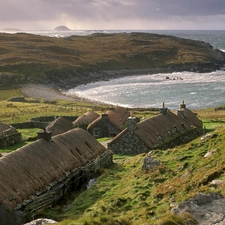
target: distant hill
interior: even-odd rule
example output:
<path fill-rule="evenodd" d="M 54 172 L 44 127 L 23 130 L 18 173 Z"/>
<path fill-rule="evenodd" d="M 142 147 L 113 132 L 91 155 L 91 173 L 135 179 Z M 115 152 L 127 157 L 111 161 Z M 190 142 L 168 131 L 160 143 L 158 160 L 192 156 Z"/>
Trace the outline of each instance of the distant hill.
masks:
<path fill-rule="evenodd" d="M 202 41 L 191 40 L 170 36 L 146 33 L 119 33 L 109 34 L 97 33 L 86 36 L 73 36 L 61 38 L 50 37 L 23 33 L 14 34 L 0 33 L 1 47 L 0 82 L 2 85 L 32 82 L 47 84 L 52 83 L 58 86 L 68 88 L 73 87 L 77 85 L 129 75 L 182 71 L 210 72 L 221 68 L 225 63 L 225 53 L 219 50 L 215 49 L 209 44 Z"/>
<path fill-rule="evenodd" d="M 70 31 L 70 29 L 65 26 L 58 26 L 53 30 L 60 31 Z"/>
<path fill-rule="evenodd" d="M 22 31 L 20 29 L 14 28 L 4 28 L 0 30 L 5 31 L 12 31 L 10 32 L 17 31 Z"/>

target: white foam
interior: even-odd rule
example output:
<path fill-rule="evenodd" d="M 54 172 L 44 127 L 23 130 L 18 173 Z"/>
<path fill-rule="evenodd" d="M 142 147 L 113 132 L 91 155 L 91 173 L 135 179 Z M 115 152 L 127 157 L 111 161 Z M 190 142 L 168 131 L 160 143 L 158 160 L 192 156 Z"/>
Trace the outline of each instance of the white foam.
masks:
<path fill-rule="evenodd" d="M 177 108 L 181 100 L 185 100 L 190 108 L 196 107 L 201 108 L 225 104 L 224 100 L 225 92 L 225 71 L 216 71 L 211 73 L 199 73 L 185 72 L 161 74 L 134 76 L 125 77 L 108 81 L 103 81 L 79 86 L 75 88 L 71 89 L 66 92 L 69 95 L 75 95 L 95 101 L 99 101 L 116 105 L 116 104 L 129 107 L 159 107 L 164 101 L 168 106 L 170 108 Z M 172 79 L 176 77 L 180 77 L 183 79 Z M 166 79 L 166 77 L 170 77 L 171 79 Z"/>

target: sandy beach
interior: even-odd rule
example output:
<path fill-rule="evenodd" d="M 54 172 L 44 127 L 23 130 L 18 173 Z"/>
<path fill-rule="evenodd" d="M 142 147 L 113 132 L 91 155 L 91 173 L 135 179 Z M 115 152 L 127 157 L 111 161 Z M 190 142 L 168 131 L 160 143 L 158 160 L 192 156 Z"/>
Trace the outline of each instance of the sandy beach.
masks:
<path fill-rule="evenodd" d="M 59 89 L 58 91 L 57 89 L 50 86 L 45 85 L 41 84 L 26 84 L 22 86 L 21 91 L 24 96 L 30 98 L 34 98 L 41 99 L 49 101 L 60 100 L 81 101 L 82 100 L 78 97 L 73 97 L 67 96 L 61 93 Z"/>
<path fill-rule="evenodd" d="M 42 99 L 46 101 L 66 100 L 70 101 L 81 102 L 93 103 L 97 105 L 107 105 L 107 104 L 96 101 L 93 101 L 85 98 L 81 98 L 77 96 L 68 96 L 64 94 L 59 90 L 61 89 L 54 88 L 54 87 L 41 84 L 23 84 L 21 88 L 21 92 L 25 97 L 29 98 Z"/>

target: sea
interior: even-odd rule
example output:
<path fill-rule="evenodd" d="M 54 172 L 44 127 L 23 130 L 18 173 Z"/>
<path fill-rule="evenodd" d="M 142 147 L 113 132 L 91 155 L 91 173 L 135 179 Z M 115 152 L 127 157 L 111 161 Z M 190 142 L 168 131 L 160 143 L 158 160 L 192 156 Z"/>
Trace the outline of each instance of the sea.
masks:
<path fill-rule="evenodd" d="M 118 105 L 130 108 L 159 108 L 164 103 L 167 108 L 173 109 L 177 109 L 183 100 L 189 109 L 194 109 L 214 107 L 225 105 L 225 70 L 219 70 L 208 73 L 197 73 L 184 71 L 182 72 L 153 74 L 147 74 L 132 76 L 127 76 L 122 78 L 114 79 L 107 81 L 102 81 L 78 86 L 68 90 L 64 94 L 71 96 L 78 96 L 82 98 L 114 105 Z M 95 33 L 103 33 L 140 32 L 162 34 L 175 36 L 190 39 L 203 41 L 209 43 L 215 48 L 225 52 L 225 30 L 95 30 L 57 31 L 26 31 L 24 32 L 60 38 L 62 37 L 74 35 L 89 35 Z"/>

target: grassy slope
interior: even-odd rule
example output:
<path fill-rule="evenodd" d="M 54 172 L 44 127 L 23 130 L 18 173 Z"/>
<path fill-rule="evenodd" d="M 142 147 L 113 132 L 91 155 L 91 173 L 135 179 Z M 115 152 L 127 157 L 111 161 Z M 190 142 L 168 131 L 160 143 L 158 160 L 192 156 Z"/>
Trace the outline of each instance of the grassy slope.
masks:
<path fill-rule="evenodd" d="M 223 142 L 225 138 L 225 130 L 223 126 L 210 133 L 209 137 L 202 140 L 199 138 L 187 144 L 165 151 L 157 150 L 151 153 L 151 156 L 161 161 L 161 165 L 150 172 L 146 172 L 141 170 L 143 159 L 147 155 L 143 154 L 133 157 L 121 157 L 117 155 L 114 156 L 114 165 L 104 171 L 91 188 L 81 193 L 74 201 L 70 201 L 70 204 L 65 205 L 65 203 L 60 206 L 47 210 L 41 215 L 53 218 L 57 220 L 63 220 L 60 224 L 64 225 L 75 224 L 103 224 L 107 225 L 112 224 L 131 224 L 135 225 L 146 224 L 175 224 L 182 224 L 182 218 L 172 217 L 170 214 L 170 204 L 177 204 L 199 192 L 220 192 L 225 195 L 225 185 L 220 185 L 217 187 L 211 187 L 210 182 L 214 179 L 220 179 L 225 180 L 224 176 L 225 168 L 225 146 Z M 215 149 L 215 153 L 210 158 L 204 158 L 204 154 Z M 174 221 L 169 223 L 168 221 Z"/>
<path fill-rule="evenodd" d="M 74 78 L 74 82 L 91 82 L 89 81 L 104 79 L 104 76 L 98 71 L 110 70 L 133 69 L 160 68 L 166 68 L 178 65 L 182 66 L 192 64 L 197 64 L 215 62 L 215 56 L 219 54 L 222 60 L 225 58 L 223 54 L 213 50 L 211 46 L 202 42 L 189 40 L 168 36 L 164 36 L 152 34 L 136 33 L 128 34 L 124 33 L 118 34 L 95 34 L 88 36 L 74 36 L 63 38 L 56 38 L 27 34 L 2 34 L 0 36 L 1 45 L 0 52 L 0 74 L 16 75 L 17 79 L 12 82 L 23 82 L 38 81 L 44 83 L 46 78 L 51 81 L 56 82 L 62 78 L 65 80 Z M 98 72 L 91 75 L 87 76 L 87 72 Z M 10 84 L 11 78 L 8 81 Z"/>
<path fill-rule="evenodd" d="M 151 156 L 161 161 L 161 165 L 153 171 L 149 173 L 142 171 L 141 168 L 145 154 L 142 154 L 135 157 L 114 156 L 114 164 L 109 168 L 105 170 L 94 185 L 88 190 L 83 192 L 77 198 L 77 193 L 69 197 L 70 203 L 66 202 L 51 209 L 44 210 L 40 215 L 58 220 L 62 220 L 61 224 L 135 224 L 163 224 L 159 221 L 164 221 L 172 218 L 169 212 L 171 203 L 178 203 L 200 191 L 220 191 L 225 195 L 225 189 L 223 185 L 213 189 L 209 184 L 212 179 L 224 179 L 224 164 L 225 146 L 223 142 L 225 138 L 225 130 L 223 126 L 225 121 L 225 110 L 220 110 L 216 111 L 213 109 L 202 109 L 196 111 L 211 135 L 203 141 L 199 138 L 185 145 L 164 151 L 154 151 Z M 21 95 L 19 89 L 6 90 L 6 94 L 1 103 L 0 120 L 6 122 L 13 122 L 26 121 L 33 117 L 43 115 L 76 115 L 81 114 L 90 109 L 100 112 L 105 110 L 105 107 L 83 102 L 56 101 L 54 104 L 50 104 L 40 99 L 40 103 L 25 102 L 9 102 L 6 99 L 15 95 Z M 147 118 L 156 114 L 158 112 L 139 109 L 133 109 L 134 115 Z M 215 150 L 214 156 L 208 158 L 204 158 L 205 153 L 211 150 Z M 16 149 L 12 147 L 3 151 L 10 151 Z M 22 134 L 26 134 L 30 132 L 26 130 Z M 175 219 L 180 222 L 180 217 Z M 5 91 L 0 91 L 0 95 Z"/>

